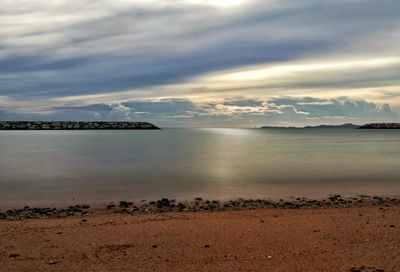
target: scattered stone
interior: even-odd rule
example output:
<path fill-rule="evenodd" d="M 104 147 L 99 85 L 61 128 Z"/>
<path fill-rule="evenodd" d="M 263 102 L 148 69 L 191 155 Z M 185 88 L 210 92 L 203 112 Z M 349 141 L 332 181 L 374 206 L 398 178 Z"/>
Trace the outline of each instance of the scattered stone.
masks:
<path fill-rule="evenodd" d="M 11 252 L 13 253 L 10 253 L 9 257 L 11 258 L 15 258 L 19 256 L 20 254 L 16 252 Z"/>
<path fill-rule="evenodd" d="M 191 201 L 178 202 L 165 198 L 156 201 L 144 202 L 137 202 L 120 201 L 118 208 L 113 202 L 106 205 L 106 209 L 115 209 L 114 213 L 127 213 L 131 214 L 142 213 L 157 213 L 170 211 L 177 212 L 223 211 L 230 210 L 247 210 L 268 208 L 285 209 L 303 209 L 316 208 L 339 207 L 356 207 L 378 205 L 382 212 L 384 207 L 389 201 L 391 205 L 400 205 L 400 199 L 387 198 L 383 198 L 376 196 L 368 198 L 352 197 L 350 202 L 350 198 L 345 199 L 338 195 L 334 195 L 322 200 L 299 198 L 288 201 L 283 200 L 275 201 L 260 199 L 238 199 L 225 201 L 213 200 L 204 200 L 198 197 Z M 65 218 L 69 216 L 79 215 L 81 216 L 87 214 L 90 205 L 84 204 L 80 205 L 70 206 L 66 209 L 46 208 L 30 208 L 27 206 L 22 209 L 11 209 L 4 212 L 0 212 L 0 220 L 8 220 L 58 218 Z M 264 219 L 260 218 L 260 223 L 264 223 Z M 397 227 L 394 225 L 387 225 L 387 227 Z M 364 225 L 369 221 L 363 220 Z M 359 213 L 360 218 L 365 215 Z"/>
<path fill-rule="evenodd" d="M 207 244 L 203 246 L 206 248 L 210 248 L 210 245 Z"/>
<path fill-rule="evenodd" d="M 49 265 L 53 265 L 58 264 L 58 261 L 56 260 L 49 260 L 48 263 Z"/>
<path fill-rule="evenodd" d="M 109 209 L 115 208 L 115 205 L 113 204 L 108 204 L 107 203 L 106 208 Z"/>
<path fill-rule="evenodd" d="M 121 208 L 127 208 L 133 205 L 133 203 L 131 202 L 124 201 L 120 201 L 119 206 Z"/>
<path fill-rule="evenodd" d="M 157 245 L 152 245 L 152 248 L 155 248 L 153 249 L 157 248 Z"/>
<path fill-rule="evenodd" d="M 157 205 L 159 208 L 166 207 L 170 207 L 171 205 L 171 203 L 169 199 L 167 198 L 162 198 L 162 199 L 157 201 Z"/>

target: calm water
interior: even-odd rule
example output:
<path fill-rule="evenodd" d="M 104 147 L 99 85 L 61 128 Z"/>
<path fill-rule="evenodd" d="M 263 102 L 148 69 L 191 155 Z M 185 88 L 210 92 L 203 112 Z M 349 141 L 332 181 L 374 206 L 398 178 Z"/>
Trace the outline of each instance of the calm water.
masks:
<path fill-rule="evenodd" d="M 135 200 L 159 198 L 163 196 L 181 199 L 199 196 L 208 198 L 257 197 L 277 198 L 292 196 L 302 196 L 319 197 L 334 193 L 349 195 L 360 194 L 400 195 L 400 130 L 314 129 L 309 130 L 283 129 L 165 129 L 160 131 L 0 131 L 0 206 L 30 203 L 64 203 L 76 201 L 97 202 L 126 199 Z"/>

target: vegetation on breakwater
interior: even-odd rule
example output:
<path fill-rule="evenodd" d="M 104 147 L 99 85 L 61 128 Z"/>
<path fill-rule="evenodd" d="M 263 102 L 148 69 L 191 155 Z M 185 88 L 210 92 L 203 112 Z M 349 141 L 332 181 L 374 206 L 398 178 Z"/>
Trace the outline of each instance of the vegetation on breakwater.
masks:
<path fill-rule="evenodd" d="M 160 129 L 160 128 L 150 123 L 146 122 L 106 122 L 102 121 L 96 122 L 87 122 L 79 121 L 81 122 L 69 121 L 0 121 L 0 130 L 89 130 L 112 129 L 119 129 L 123 130 L 138 129 Z"/>

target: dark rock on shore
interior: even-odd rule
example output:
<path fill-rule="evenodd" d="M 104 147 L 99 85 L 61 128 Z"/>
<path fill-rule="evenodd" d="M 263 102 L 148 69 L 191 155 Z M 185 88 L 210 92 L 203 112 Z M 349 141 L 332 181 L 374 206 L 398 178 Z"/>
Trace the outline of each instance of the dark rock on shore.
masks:
<path fill-rule="evenodd" d="M 145 129 L 160 129 L 160 128 L 150 123 L 146 122 L 106 122 L 102 121 L 96 122 L 85 122 L 63 121 L 0 121 L 0 130 L 100 130 L 104 129 L 111 130 L 109 129 L 118 130 Z"/>
<path fill-rule="evenodd" d="M 163 199 L 157 201 L 157 206 L 160 208 L 167 207 L 171 207 L 171 203 L 169 199 L 165 198 L 161 198 Z"/>
<path fill-rule="evenodd" d="M 16 252 L 11 252 L 13 253 L 10 253 L 9 257 L 11 258 L 15 258 L 19 256 L 20 254 Z"/>
<path fill-rule="evenodd" d="M 133 205 L 133 203 L 131 202 L 124 201 L 120 201 L 119 207 L 126 208 L 127 208 Z"/>

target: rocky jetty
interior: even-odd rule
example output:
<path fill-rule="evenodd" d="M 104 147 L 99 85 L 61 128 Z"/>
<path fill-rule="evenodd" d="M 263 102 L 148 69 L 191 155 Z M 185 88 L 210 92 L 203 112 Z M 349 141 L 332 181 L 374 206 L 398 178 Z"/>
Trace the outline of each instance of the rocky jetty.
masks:
<path fill-rule="evenodd" d="M 79 121 L 81 122 L 67 121 L 0 121 L 0 130 L 92 130 L 111 129 L 115 130 L 146 129 L 160 129 L 160 128 L 150 123 L 146 122 L 103 122 L 105 121 L 97 122 L 87 122 Z"/>
<path fill-rule="evenodd" d="M 347 124 L 335 125 L 324 125 L 324 124 L 316 126 L 295 127 L 290 127 L 272 126 L 263 126 L 260 128 L 265 129 L 322 129 L 334 129 L 339 128 L 352 129 L 359 128 L 359 125 L 357 125 L 350 123 L 345 123 Z"/>
<path fill-rule="evenodd" d="M 368 123 L 370 124 L 366 124 L 358 128 L 361 129 L 400 129 L 400 123 Z"/>
<path fill-rule="evenodd" d="M 324 199 L 309 199 L 304 197 L 300 197 L 295 199 L 282 199 L 275 201 L 264 199 L 244 199 L 242 198 L 225 201 L 215 200 L 208 200 L 198 197 L 193 200 L 183 201 L 177 201 L 174 199 L 163 198 L 155 201 L 147 201 L 143 200 L 139 202 L 127 201 L 121 201 L 118 203 L 108 203 L 101 207 L 92 207 L 86 204 L 80 204 L 63 208 L 32 208 L 28 206 L 18 209 L 12 209 L 5 211 L 0 211 L 0 220 L 42 219 L 47 218 L 66 218 L 72 216 L 81 216 L 92 213 L 105 212 L 121 214 L 123 213 L 134 214 L 155 214 L 167 212 L 211 212 L 237 210 L 274 209 L 314 209 L 319 208 L 323 209 L 332 207 L 337 208 L 343 208 L 373 206 L 377 206 L 381 208 L 396 205 L 400 205 L 400 198 L 394 198 L 362 195 L 355 197 L 343 197 L 340 195 L 332 195 Z"/>

